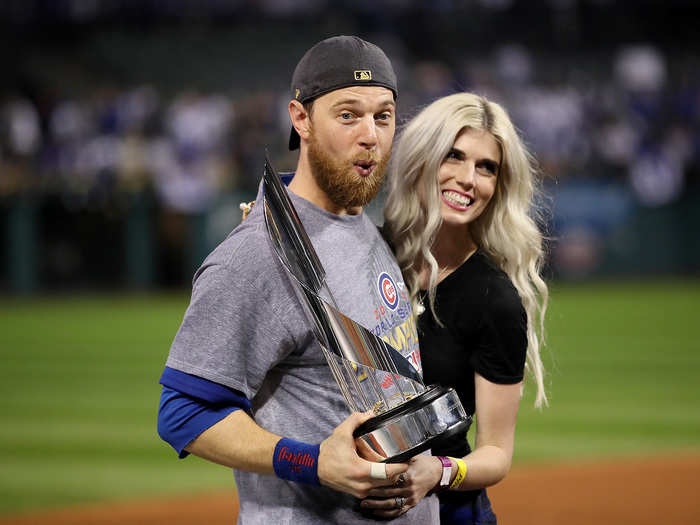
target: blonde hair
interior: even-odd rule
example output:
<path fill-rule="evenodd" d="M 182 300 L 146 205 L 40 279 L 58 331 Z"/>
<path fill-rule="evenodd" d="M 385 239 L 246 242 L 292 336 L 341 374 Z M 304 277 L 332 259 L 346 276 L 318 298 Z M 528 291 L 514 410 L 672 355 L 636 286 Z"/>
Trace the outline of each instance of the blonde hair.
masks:
<path fill-rule="evenodd" d="M 537 407 L 547 404 L 540 351 L 544 338 L 544 319 L 548 298 L 548 289 L 541 275 L 544 256 L 543 237 L 537 225 L 539 211 L 534 207 L 534 197 L 537 190 L 535 161 L 521 141 L 505 110 L 498 104 L 472 93 L 458 93 L 437 100 L 425 108 L 404 127 L 393 156 L 389 176 L 389 193 L 384 211 L 385 227 L 408 287 L 412 303 L 416 307 L 420 287 L 419 274 L 423 263 L 429 266 L 428 300 L 430 309 L 439 323 L 434 304 L 438 275 L 438 266 L 431 249 L 442 223 L 439 196 L 438 171 L 460 131 L 465 128 L 489 132 L 500 146 L 502 157 L 495 193 L 491 201 L 480 217 L 470 224 L 470 233 L 477 246 L 509 276 L 520 297 L 527 315 L 527 351 L 526 370 L 535 380 L 537 391 L 535 401 Z"/>

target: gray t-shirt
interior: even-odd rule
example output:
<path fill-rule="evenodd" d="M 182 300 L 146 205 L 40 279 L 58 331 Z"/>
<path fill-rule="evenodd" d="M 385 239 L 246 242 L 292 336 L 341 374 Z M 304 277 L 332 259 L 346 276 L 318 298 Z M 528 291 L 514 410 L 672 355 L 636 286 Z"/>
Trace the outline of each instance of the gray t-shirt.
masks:
<path fill-rule="evenodd" d="M 331 434 L 333 429 L 348 416 L 349 412 L 286 272 L 273 250 L 265 227 L 261 191 L 253 211 L 206 259 L 195 275 L 191 301 L 171 348 L 166 366 L 228 386 L 245 394 L 252 404 L 252 412 L 256 423 L 270 432 L 308 443 L 319 443 Z M 295 207 L 327 273 L 326 279 L 340 311 L 394 345 L 420 370 L 420 357 L 416 329 L 401 274 L 389 249 L 367 215 L 339 216 L 328 212 L 289 192 Z M 290 523 L 296 525 L 338 523 L 373 523 L 357 512 L 358 500 L 349 495 L 326 488 L 290 482 L 271 476 L 235 470 L 240 508 L 238 524 Z M 426 524 L 439 522 L 437 497 L 431 496 L 393 522 L 403 524 Z"/>

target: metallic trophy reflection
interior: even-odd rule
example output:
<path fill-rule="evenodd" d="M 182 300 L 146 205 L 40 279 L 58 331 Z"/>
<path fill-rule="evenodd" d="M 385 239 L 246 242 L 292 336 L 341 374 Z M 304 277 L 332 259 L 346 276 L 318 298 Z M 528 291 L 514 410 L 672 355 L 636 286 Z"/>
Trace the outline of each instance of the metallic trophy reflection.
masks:
<path fill-rule="evenodd" d="M 349 409 L 362 412 L 372 409 L 376 415 L 358 428 L 354 434 L 361 456 L 373 461 L 402 462 L 434 445 L 437 440 L 454 435 L 465 435 L 472 420 L 465 412 L 454 389 L 434 385 L 426 387 L 416 369 L 392 346 L 339 311 L 332 294 L 325 281 L 325 271 L 302 224 L 279 176 L 266 158 L 263 181 L 265 222 L 274 251 L 287 271 L 322 348 L 335 380 Z"/>

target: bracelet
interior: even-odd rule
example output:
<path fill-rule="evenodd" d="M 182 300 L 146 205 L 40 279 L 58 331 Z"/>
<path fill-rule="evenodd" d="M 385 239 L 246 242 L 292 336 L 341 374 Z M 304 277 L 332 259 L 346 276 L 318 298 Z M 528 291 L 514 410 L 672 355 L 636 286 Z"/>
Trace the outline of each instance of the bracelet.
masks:
<path fill-rule="evenodd" d="M 450 485 L 449 489 L 451 490 L 455 488 L 460 486 L 466 476 L 467 470 L 467 466 L 465 461 L 461 459 L 450 457 L 453 462 L 457 464 L 458 468 L 457 474 L 455 478 Z"/>
<path fill-rule="evenodd" d="M 318 477 L 318 461 L 320 445 L 312 445 L 287 438 L 282 438 L 278 442 L 275 448 L 273 458 L 273 468 L 275 473 L 279 478 L 295 482 L 320 486 L 320 481 Z"/>
<path fill-rule="evenodd" d="M 449 488 L 453 463 L 452 463 L 451 459 L 443 456 L 435 456 L 441 461 L 442 467 L 442 475 L 438 485 L 437 485 L 436 489 L 443 490 Z"/>

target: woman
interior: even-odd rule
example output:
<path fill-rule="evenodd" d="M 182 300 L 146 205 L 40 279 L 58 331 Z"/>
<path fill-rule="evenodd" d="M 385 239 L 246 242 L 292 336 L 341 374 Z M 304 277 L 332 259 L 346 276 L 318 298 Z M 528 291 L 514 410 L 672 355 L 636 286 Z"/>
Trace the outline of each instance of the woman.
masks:
<path fill-rule="evenodd" d="M 433 456 L 421 455 L 412 460 L 410 469 L 399 485 L 375 490 L 361 505 L 381 517 L 393 517 L 407 511 L 427 493 L 438 489 L 441 505 L 441 523 L 497 523 L 484 488 L 502 480 L 510 468 L 514 444 L 515 423 L 526 369 L 536 384 L 536 407 L 547 403 L 543 385 L 543 369 L 539 353 L 548 293 L 539 271 L 543 260 L 542 236 L 532 216 L 535 187 L 535 165 L 502 107 L 475 94 L 461 93 L 439 99 L 424 109 L 406 126 L 397 145 L 390 176 L 390 191 L 385 210 L 385 233 L 396 254 L 417 313 L 426 305 L 418 320 L 425 384 L 435 383 L 455 387 L 467 412 L 477 414 L 475 446 L 472 451 L 464 435 L 433 448 Z"/>

